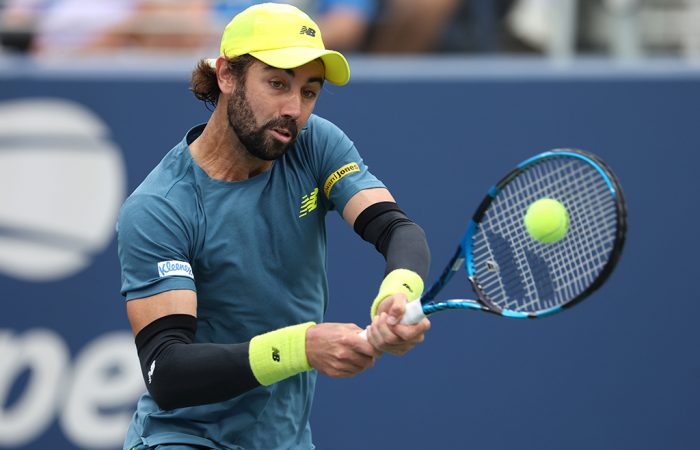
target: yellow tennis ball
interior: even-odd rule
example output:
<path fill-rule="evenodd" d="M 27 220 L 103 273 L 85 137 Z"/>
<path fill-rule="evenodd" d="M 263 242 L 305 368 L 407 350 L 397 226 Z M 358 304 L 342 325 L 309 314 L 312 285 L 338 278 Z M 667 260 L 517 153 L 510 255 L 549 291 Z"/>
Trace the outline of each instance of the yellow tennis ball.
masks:
<path fill-rule="evenodd" d="M 525 215 L 524 220 L 525 227 L 532 238 L 540 242 L 547 243 L 552 243 L 561 240 L 566 234 L 568 230 L 569 220 L 567 209 L 559 201 L 549 198 L 543 198 L 536 201 L 529 206 Z"/>

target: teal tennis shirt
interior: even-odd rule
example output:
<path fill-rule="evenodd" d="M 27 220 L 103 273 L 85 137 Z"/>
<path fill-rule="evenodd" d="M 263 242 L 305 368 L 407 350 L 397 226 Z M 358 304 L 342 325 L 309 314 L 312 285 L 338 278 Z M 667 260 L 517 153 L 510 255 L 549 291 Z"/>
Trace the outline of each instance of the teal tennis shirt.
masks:
<path fill-rule="evenodd" d="M 146 297 L 169 290 L 184 289 L 196 291 L 198 301 L 196 342 L 225 343 L 244 343 L 257 335 L 286 326 L 310 321 L 321 322 L 328 302 L 327 261 L 325 217 L 329 210 L 342 211 L 349 199 L 362 189 L 384 187 L 367 169 L 351 140 L 335 125 L 313 114 L 298 136 L 294 146 L 267 171 L 245 181 L 227 182 L 210 178 L 192 159 L 188 146 L 202 133 L 204 125 L 196 126 L 164 158 L 124 203 L 118 221 L 118 249 L 122 272 L 122 294 L 129 300 Z M 191 444 L 220 449 L 313 449 L 309 421 L 317 372 L 311 370 L 267 387 L 260 387 L 224 402 L 165 411 L 161 410 L 147 393 L 140 398 L 123 448 L 173 443 Z"/>

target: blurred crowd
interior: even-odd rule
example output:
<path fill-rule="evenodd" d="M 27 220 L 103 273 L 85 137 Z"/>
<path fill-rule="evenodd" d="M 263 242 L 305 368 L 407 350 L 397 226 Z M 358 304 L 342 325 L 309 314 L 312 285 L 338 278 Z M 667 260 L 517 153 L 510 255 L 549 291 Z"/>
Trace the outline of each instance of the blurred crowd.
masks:
<path fill-rule="evenodd" d="M 409 53 L 414 54 L 455 52 L 486 53 L 542 53 L 553 52 L 614 51 L 633 56 L 643 51 L 667 54 L 700 54 L 700 0 L 287 0 L 311 15 L 319 25 L 327 47 L 348 52 L 383 54 L 392 53 Z M 82 56 L 115 52 L 212 54 L 218 52 L 217 45 L 224 26 L 236 13 L 257 2 L 253 0 L 0 0 L 0 53 L 23 53 L 44 57 Z"/>

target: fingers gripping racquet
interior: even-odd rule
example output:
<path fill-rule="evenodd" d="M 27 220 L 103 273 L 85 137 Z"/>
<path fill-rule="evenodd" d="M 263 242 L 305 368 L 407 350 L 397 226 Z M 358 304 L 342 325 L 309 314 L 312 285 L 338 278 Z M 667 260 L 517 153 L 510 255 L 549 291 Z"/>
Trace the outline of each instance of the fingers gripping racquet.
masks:
<path fill-rule="evenodd" d="M 622 252 L 626 233 L 626 206 L 618 179 L 599 157 L 587 152 L 571 149 L 559 149 L 542 153 L 522 162 L 490 189 L 473 216 L 455 253 L 438 278 L 420 300 L 408 303 L 402 323 L 417 323 L 426 315 L 449 309 L 474 309 L 514 318 L 537 318 L 553 314 L 580 302 L 601 286 L 611 273 Z M 524 218 L 531 204 L 543 199 L 552 199 L 562 205 L 568 221 L 562 237 L 555 240 L 533 237 L 533 231 L 526 226 Z M 433 300 L 454 275 L 464 267 L 475 294 L 477 299 Z"/>

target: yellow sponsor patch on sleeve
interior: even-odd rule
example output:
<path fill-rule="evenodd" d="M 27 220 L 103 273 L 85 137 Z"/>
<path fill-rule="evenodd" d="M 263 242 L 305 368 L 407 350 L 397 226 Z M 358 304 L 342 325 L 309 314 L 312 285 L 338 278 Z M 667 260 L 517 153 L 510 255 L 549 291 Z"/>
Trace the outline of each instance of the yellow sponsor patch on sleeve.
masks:
<path fill-rule="evenodd" d="M 340 180 L 347 175 L 351 173 L 360 171 L 359 165 L 353 162 L 343 166 L 331 174 L 327 179 L 324 184 L 324 192 L 327 198 L 330 198 L 330 192 L 334 185 Z"/>

